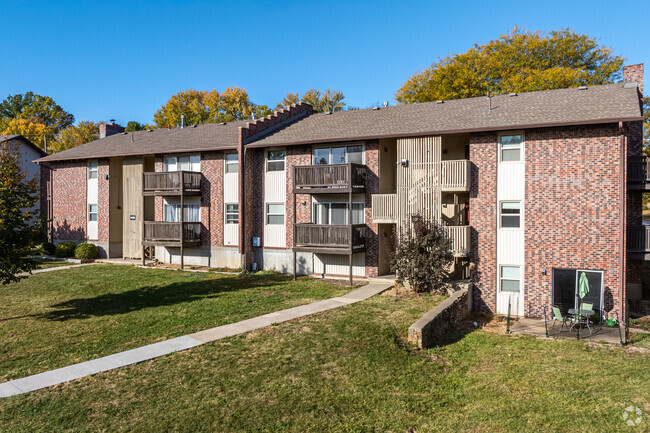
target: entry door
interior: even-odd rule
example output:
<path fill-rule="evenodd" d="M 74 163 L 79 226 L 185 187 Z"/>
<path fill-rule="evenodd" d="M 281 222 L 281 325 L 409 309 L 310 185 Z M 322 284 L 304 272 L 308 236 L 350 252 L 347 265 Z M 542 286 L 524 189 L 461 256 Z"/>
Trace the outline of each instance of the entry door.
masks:
<path fill-rule="evenodd" d="M 142 233 L 143 209 L 142 180 L 143 164 L 141 158 L 125 158 L 123 164 L 123 256 L 127 258 L 142 258 Z"/>

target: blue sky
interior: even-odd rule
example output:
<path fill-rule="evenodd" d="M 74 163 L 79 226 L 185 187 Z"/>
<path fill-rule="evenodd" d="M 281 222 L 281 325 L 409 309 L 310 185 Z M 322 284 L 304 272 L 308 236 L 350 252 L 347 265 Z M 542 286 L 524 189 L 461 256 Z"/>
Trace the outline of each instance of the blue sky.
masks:
<path fill-rule="evenodd" d="M 190 88 L 202 90 L 223 89 L 229 86 L 245 87 L 254 102 L 274 106 L 288 91 L 301 92 L 309 88 L 343 90 L 348 104 L 364 108 L 376 102 L 393 101 L 394 93 L 411 74 L 428 66 L 439 57 L 466 51 L 475 42 L 484 43 L 517 26 L 530 30 L 554 30 L 567 27 L 600 39 L 601 44 L 611 47 L 630 64 L 644 62 L 650 69 L 650 49 L 641 26 L 650 15 L 650 1 L 627 1 L 623 6 L 607 1 L 572 2 L 551 0 L 542 2 L 486 1 L 469 2 L 427 1 L 284 1 L 280 2 L 232 1 L 59 1 L 0 0 L 3 22 L 3 41 L 0 50 L 5 66 L 0 71 L 0 96 L 31 91 L 52 97 L 78 120 L 100 121 L 114 118 L 123 125 L 130 120 L 150 123 L 154 113 L 173 93 Z"/>

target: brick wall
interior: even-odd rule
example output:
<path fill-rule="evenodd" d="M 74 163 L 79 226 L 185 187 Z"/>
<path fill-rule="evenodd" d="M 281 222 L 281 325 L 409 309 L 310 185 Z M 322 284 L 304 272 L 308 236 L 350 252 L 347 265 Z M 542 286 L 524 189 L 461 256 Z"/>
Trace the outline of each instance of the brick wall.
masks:
<path fill-rule="evenodd" d="M 98 242 L 109 242 L 109 238 L 110 222 L 109 218 L 110 208 L 110 196 L 109 192 L 110 186 L 110 181 L 108 177 L 110 172 L 109 159 L 100 159 L 98 162 L 98 174 L 97 178 L 98 184 Z"/>
<path fill-rule="evenodd" d="M 376 140 L 366 142 L 365 152 L 366 176 L 365 213 L 366 233 L 366 238 L 365 271 L 366 277 L 374 277 L 378 275 L 379 255 L 379 245 L 378 224 L 372 222 L 372 194 L 379 194 L 379 142 Z"/>
<path fill-rule="evenodd" d="M 497 217 L 496 213 L 497 187 L 496 169 L 497 165 L 497 136 L 494 132 L 484 134 L 471 134 L 470 140 L 471 181 L 470 190 L 470 213 L 469 222 L 471 226 L 470 275 L 474 283 L 473 304 L 475 310 L 485 312 L 496 312 L 496 254 L 497 234 L 496 229 Z"/>
<path fill-rule="evenodd" d="M 245 251 L 248 252 L 252 251 L 252 237 L 260 237 L 263 246 L 264 210 L 264 197 L 263 193 L 264 181 L 264 149 L 246 149 L 245 154 L 246 159 L 245 168 L 245 172 L 239 174 L 245 176 L 245 188 L 246 194 L 245 198 L 246 214 L 245 228 L 240 225 L 240 230 L 245 230 Z"/>
<path fill-rule="evenodd" d="M 286 244 L 288 249 L 293 248 L 294 231 L 293 224 L 294 209 L 293 204 L 294 203 L 293 196 L 294 181 L 293 176 L 293 166 L 310 165 L 312 161 L 311 157 L 312 153 L 311 147 L 299 146 L 301 147 L 287 147 L 285 160 L 287 181 L 286 198 L 286 237 Z M 307 194 L 298 194 L 296 197 L 296 206 L 297 210 L 296 219 L 297 223 L 310 223 L 312 218 L 311 213 L 312 206 L 311 195 Z"/>
<path fill-rule="evenodd" d="M 58 241 L 68 240 L 81 241 L 86 240 L 86 207 L 87 203 L 86 192 L 86 161 L 75 161 L 73 162 L 63 162 L 52 164 L 52 189 L 53 211 L 53 240 Z"/>
<path fill-rule="evenodd" d="M 638 84 L 640 93 L 643 94 L 643 84 L 644 65 L 642 62 L 641 64 L 629 65 L 623 67 L 623 74 L 625 82 L 637 82 Z"/>
<path fill-rule="evenodd" d="M 203 193 L 201 212 L 201 220 L 203 224 L 202 239 L 202 244 L 212 246 L 223 246 L 224 213 L 223 190 L 224 160 L 224 152 L 204 152 L 201 157 L 201 170 L 204 178 L 202 187 Z"/>

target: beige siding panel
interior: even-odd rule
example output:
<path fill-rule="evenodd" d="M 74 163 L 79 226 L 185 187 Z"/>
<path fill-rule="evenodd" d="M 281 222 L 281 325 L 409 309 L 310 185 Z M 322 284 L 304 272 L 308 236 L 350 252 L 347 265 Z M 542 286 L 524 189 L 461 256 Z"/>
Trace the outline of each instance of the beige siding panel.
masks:
<path fill-rule="evenodd" d="M 123 164 L 123 256 L 131 258 L 142 258 L 142 232 L 143 210 L 142 183 L 142 177 L 143 167 L 142 158 L 124 158 Z M 130 218 L 134 215 L 134 219 Z"/>
<path fill-rule="evenodd" d="M 122 158 L 110 158 L 110 167 L 109 180 L 110 184 L 109 189 L 109 220 L 110 224 L 109 229 L 109 238 L 110 242 L 122 242 L 123 234 L 123 207 L 122 196 L 123 198 L 122 181 L 123 176 L 122 169 Z"/>
<path fill-rule="evenodd" d="M 349 276 L 349 255 L 321 254 L 314 254 L 314 274 L 329 275 L 334 275 Z M 353 276 L 361 277 L 365 277 L 365 253 L 353 254 Z"/>

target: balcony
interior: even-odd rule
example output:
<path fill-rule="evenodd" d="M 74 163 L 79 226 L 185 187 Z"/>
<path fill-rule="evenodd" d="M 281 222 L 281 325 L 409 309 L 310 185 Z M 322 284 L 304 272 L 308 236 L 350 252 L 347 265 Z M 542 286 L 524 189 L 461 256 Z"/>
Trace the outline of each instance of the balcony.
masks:
<path fill-rule="evenodd" d="M 470 232 L 471 226 L 467 225 L 463 226 L 443 226 L 451 242 L 451 249 L 454 257 L 467 257 L 470 249 Z"/>
<path fill-rule="evenodd" d="M 306 224 L 294 224 L 294 251 L 311 252 L 334 254 L 353 254 L 365 251 L 365 232 L 366 228 L 365 224 L 347 225 L 328 225 Z"/>
<path fill-rule="evenodd" d="M 143 245 L 148 246 L 182 247 L 201 246 L 201 222 L 172 222 L 144 221 Z"/>
<path fill-rule="evenodd" d="M 366 167 L 365 165 L 349 163 L 345 164 L 317 165 L 299 166 L 294 167 L 293 177 L 294 181 L 294 193 L 306 193 L 310 194 L 325 193 L 356 193 L 365 191 L 365 183 Z"/>
<path fill-rule="evenodd" d="M 200 172 L 178 171 L 173 172 L 147 172 L 143 173 L 143 196 L 160 196 L 201 195 L 201 189 L 202 175 Z"/>
<path fill-rule="evenodd" d="M 448 160 L 441 162 L 441 190 L 444 192 L 466 192 L 470 190 L 470 160 Z"/>
<path fill-rule="evenodd" d="M 396 194 L 372 194 L 372 222 L 381 224 L 385 223 L 392 224 L 397 223 L 397 217 Z"/>
<path fill-rule="evenodd" d="M 650 260 L 650 226 L 634 226 L 628 227 L 627 238 L 627 246 L 628 256 L 633 259 Z"/>
<path fill-rule="evenodd" d="M 650 158 L 643 156 L 641 157 L 630 157 L 628 161 L 628 172 L 627 174 L 628 190 L 645 191 L 650 191 Z"/>

